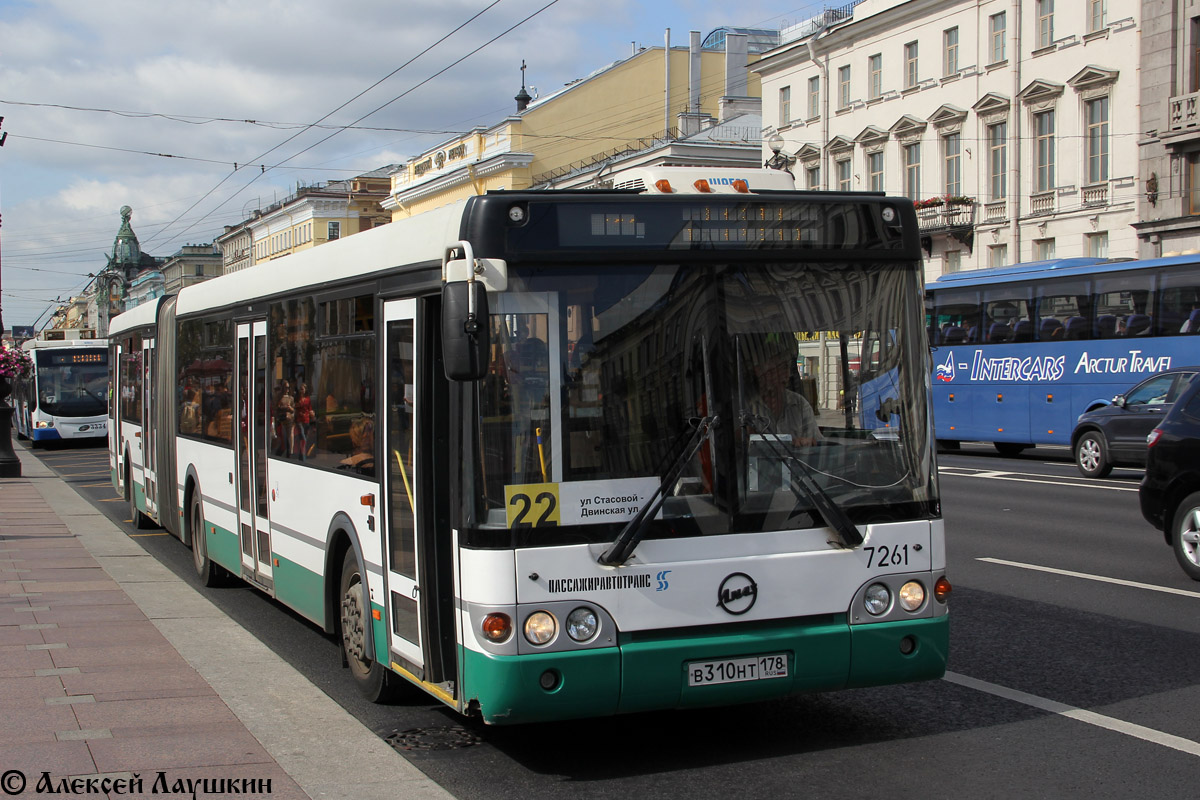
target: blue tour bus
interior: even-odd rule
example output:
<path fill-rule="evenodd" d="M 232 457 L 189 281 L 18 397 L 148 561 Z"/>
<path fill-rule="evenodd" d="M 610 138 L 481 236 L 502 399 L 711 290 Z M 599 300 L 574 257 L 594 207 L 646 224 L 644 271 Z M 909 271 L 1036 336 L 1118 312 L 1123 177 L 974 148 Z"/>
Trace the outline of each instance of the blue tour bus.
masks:
<path fill-rule="evenodd" d="M 930 346 L 936 436 L 941 447 L 955 449 L 961 441 L 991 441 L 1002 455 L 1013 455 L 1035 444 L 1067 445 L 1079 414 L 1103 404 L 1147 376 L 1175 366 L 1200 363 L 1200 322 L 1200 256 L 1176 256 L 1147 260 L 1061 259 L 945 275 L 926 285 L 926 320 Z"/>

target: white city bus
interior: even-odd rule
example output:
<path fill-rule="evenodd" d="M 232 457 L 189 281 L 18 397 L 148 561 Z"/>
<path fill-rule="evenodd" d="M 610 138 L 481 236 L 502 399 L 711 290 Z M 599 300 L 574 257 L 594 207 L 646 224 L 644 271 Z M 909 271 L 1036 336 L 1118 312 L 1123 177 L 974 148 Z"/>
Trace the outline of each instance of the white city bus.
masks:
<path fill-rule="evenodd" d="M 752 701 L 791 694 L 941 677 L 948 653 L 947 579 L 929 401 L 918 230 L 911 202 L 882 196 L 802 192 L 751 193 L 744 184 L 731 193 L 495 192 L 209 281 L 112 320 L 115 402 L 111 454 L 114 485 L 129 498 L 138 524 L 159 523 L 192 547 L 197 573 L 211 586 L 236 575 L 340 638 L 352 677 L 366 697 L 381 699 L 407 680 L 458 711 L 498 724 Z M 806 396 L 815 432 L 797 437 L 778 407 Z M 868 383 L 877 402 L 829 406 L 819 398 L 849 396 Z"/>
<path fill-rule="evenodd" d="M 106 437 L 109 378 L 107 340 L 83 338 L 45 339 L 44 334 L 21 344 L 21 348 L 29 353 L 33 362 L 33 371 L 28 377 L 15 382 L 13 392 L 14 426 L 18 439 L 29 439 L 34 448 L 50 442 L 87 440 Z"/>

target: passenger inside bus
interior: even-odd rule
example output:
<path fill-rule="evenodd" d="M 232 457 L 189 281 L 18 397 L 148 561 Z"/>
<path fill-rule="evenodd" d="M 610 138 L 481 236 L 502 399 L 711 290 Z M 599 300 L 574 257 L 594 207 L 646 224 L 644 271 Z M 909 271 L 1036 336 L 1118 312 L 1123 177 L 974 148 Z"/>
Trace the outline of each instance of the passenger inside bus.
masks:
<path fill-rule="evenodd" d="M 746 388 L 749 410 L 754 416 L 765 418 L 766 426 L 751 425 L 755 433 L 779 436 L 786 442 L 799 446 L 812 446 L 824 439 L 819 427 L 811 404 L 799 391 L 799 373 L 796 366 L 796 354 L 793 346 L 789 344 L 782 347 L 767 345 L 759 361 L 751 363 Z"/>
<path fill-rule="evenodd" d="M 372 419 L 364 416 L 359 418 L 352 423 L 349 432 L 352 449 L 351 454 L 340 461 L 340 468 L 347 469 L 352 469 L 362 474 L 373 474 L 374 466 L 374 427 Z"/>

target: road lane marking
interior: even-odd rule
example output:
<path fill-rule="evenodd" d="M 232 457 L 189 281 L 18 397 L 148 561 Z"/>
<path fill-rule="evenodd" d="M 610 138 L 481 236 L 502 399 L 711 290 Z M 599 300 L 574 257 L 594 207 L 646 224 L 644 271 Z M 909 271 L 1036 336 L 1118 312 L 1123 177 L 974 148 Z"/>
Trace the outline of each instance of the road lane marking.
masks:
<path fill-rule="evenodd" d="M 1017 690 L 947 671 L 944 680 L 966 687 L 1119 733 L 1196 756 L 1200 756 L 1200 743 L 1184 738 L 1108 716 L 1085 710 Z"/>
<path fill-rule="evenodd" d="M 1039 476 L 1029 473 L 1018 473 L 1002 471 L 957 472 L 952 470 L 960 470 L 968 468 L 954 467 L 939 467 L 939 474 L 957 477 L 982 478 L 1015 482 L 1035 483 L 1047 485 L 1067 486 L 1077 488 L 1099 488 L 1113 491 L 1130 492 L 1138 492 L 1138 486 L 1127 487 L 1111 483 L 1083 483 L 1078 481 L 1087 479 L 1072 480 L 1054 479 L 1049 476 Z"/>
<path fill-rule="evenodd" d="M 1083 579 L 1183 596 L 1200 598 L 1200 592 L 1172 588 L 1126 580 L 1077 572 L 1055 568 L 981 556 L 978 561 L 1044 572 Z"/>
<path fill-rule="evenodd" d="M 171 535 L 167 532 L 160 532 L 158 533 L 127 534 L 130 538 L 150 536 L 162 536 Z"/>

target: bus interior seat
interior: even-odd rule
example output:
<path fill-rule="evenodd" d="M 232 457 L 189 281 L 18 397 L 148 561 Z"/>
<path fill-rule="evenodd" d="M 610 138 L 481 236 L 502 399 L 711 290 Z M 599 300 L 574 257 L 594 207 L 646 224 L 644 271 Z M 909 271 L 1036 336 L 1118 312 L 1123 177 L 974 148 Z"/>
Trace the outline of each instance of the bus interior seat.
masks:
<path fill-rule="evenodd" d="M 1189 333 L 1196 333 L 1200 332 L 1200 309 L 1193 309 L 1188 317 L 1187 323 Z"/>
<path fill-rule="evenodd" d="M 1013 337 L 1013 331 L 1007 324 L 996 322 L 989 327 L 987 339 L 988 343 L 1003 343 L 1012 341 Z"/>
<path fill-rule="evenodd" d="M 962 344 L 966 342 L 966 333 L 963 328 L 956 326 L 951 326 L 945 330 L 942 341 L 946 344 Z"/>
<path fill-rule="evenodd" d="M 1114 338 L 1116 335 L 1116 324 L 1117 320 L 1115 316 L 1106 314 L 1097 317 L 1095 324 L 1095 329 L 1094 334 L 1096 339 L 1103 339 Z"/>
<path fill-rule="evenodd" d="M 978 326 L 972 326 L 968 331 L 966 337 L 966 341 L 969 342 L 974 343 L 979 341 L 979 331 Z"/>
<path fill-rule="evenodd" d="M 1013 330 L 1013 336 L 1012 341 L 1017 342 L 1030 342 L 1034 340 L 1034 327 L 1032 322 L 1027 319 L 1022 319 L 1017 321 Z"/>
<path fill-rule="evenodd" d="M 1145 335 L 1149 333 L 1151 326 L 1151 320 L 1150 316 L 1143 314 L 1131 314 L 1126 317 L 1125 324 L 1125 336 Z"/>
<path fill-rule="evenodd" d="M 1065 327 L 1065 339 L 1070 340 L 1082 340 L 1088 338 L 1087 321 L 1084 317 L 1072 317 L 1067 320 Z"/>
<path fill-rule="evenodd" d="M 1046 317 L 1041 320 L 1039 332 L 1040 340 L 1044 341 L 1059 340 L 1063 338 L 1064 332 L 1063 325 L 1057 318 L 1051 317 Z"/>

